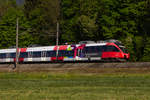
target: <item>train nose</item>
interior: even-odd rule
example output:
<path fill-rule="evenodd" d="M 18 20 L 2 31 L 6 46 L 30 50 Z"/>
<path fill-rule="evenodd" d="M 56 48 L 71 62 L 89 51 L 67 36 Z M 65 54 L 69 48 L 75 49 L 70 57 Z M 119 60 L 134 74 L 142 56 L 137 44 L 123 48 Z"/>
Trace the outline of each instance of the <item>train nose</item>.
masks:
<path fill-rule="evenodd" d="M 129 59 L 129 54 L 125 54 L 124 57 L 125 55 L 125 59 Z"/>
<path fill-rule="evenodd" d="M 130 57 L 130 54 L 127 54 L 127 59 L 131 58 Z"/>

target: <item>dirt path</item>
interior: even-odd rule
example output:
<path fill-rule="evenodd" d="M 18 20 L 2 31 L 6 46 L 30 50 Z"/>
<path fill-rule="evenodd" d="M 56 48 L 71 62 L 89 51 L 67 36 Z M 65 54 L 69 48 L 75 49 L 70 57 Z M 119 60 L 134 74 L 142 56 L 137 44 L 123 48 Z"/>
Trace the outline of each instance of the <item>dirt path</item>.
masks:
<path fill-rule="evenodd" d="M 14 65 L 12 64 L 0 64 L 0 72 L 17 72 L 15 71 L 24 72 L 55 72 L 65 72 L 74 73 L 78 72 L 85 73 L 106 73 L 121 72 L 123 71 L 131 73 L 134 72 L 141 72 L 139 73 L 146 72 L 150 73 L 150 62 L 138 62 L 136 63 L 128 62 L 126 63 L 58 63 L 42 64 L 19 64 L 17 68 L 15 70 L 13 69 Z"/>

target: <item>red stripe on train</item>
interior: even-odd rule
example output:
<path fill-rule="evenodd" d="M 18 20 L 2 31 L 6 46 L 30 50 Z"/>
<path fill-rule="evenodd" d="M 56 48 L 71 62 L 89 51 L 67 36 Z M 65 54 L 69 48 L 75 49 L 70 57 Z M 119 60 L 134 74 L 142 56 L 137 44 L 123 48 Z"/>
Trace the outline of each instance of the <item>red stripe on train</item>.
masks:
<path fill-rule="evenodd" d="M 62 46 L 58 46 L 59 48 L 59 50 L 67 50 L 68 45 L 64 45 Z M 57 46 L 56 47 L 55 45 L 54 50 L 57 50 Z"/>
<path fill-rule="evenodd" d="M 24 58 L 19 58 L 18 60 L 19 62 L 23 62 L 24 60 Z M 16 62 L 16 58 L 14 58 L 14 62 Z"/>
<path fill-rule="evenodd" d="M 20 52 L 26 52 L 27 50 L 27 48 L 22 48 L 21 47 Z"/>
<path fill-rule="evenodd" d="M 24 62 L 24 58 L 19 58 L 19 62 Z"/>
<path fill-rule="evenodd" d="M 124 58 L 124 55 L 120 52 L 103 52 L 102 54 L 102 58 Z"/>
<path fill-rule="evenodd" d="M 56 57 L 51 57 L 51 61 L 57 61 L 55 60 L 64 61 L 64 57 L 57 57 L 57 60 Z"/>

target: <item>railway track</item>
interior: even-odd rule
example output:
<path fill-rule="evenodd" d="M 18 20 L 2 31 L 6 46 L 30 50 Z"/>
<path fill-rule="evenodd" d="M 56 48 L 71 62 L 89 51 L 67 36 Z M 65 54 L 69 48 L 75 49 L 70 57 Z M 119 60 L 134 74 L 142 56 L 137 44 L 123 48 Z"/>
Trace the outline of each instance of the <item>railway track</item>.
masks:
<path fill-rule="evenodd" d="M 81 62 L 83 63 L 50 63 L 42 64 L 44 63 L 32 64 L 18 64 L 18 66 L 15 70 L 14 68 L 13 70 L 14 66 L 13 64 L 0 64 L 0 72 L 8 72 L 15 71 L 16 69 L 20 71 L 60 71 L 64 70 L 62 71 L 73 70 L 78 70 L 76 69 L 80 70 L 85 69 L 83 70 L 89 69 L 93 69 L 98 70 L 106 68 L 150 68 L 150 62 L 132 62 L 116 63 L 87 63 Z"/>

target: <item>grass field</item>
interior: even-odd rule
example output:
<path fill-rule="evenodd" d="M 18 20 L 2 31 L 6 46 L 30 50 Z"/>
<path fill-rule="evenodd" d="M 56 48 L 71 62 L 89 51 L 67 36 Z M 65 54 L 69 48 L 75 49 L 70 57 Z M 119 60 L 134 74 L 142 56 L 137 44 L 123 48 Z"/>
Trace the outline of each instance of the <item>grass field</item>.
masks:
<path fill-rule="evenodd" d="M 93 74 L 94 73 L 61 73 L 41 72 L 25 72 L 21 73 L 13 72 L 0 73 L 0 100 L 150 100 L 150 74 L 148 71 L 144 73 L 145 72 L 139 73 L 140 72 L 135 73 L 131 73 L 131 71 L 123 73 L 124 68 L 122 71 L 118 72 L 109 73 L 107 72 Z M 111 71 L 112 72 L 113 68 Z"/>

